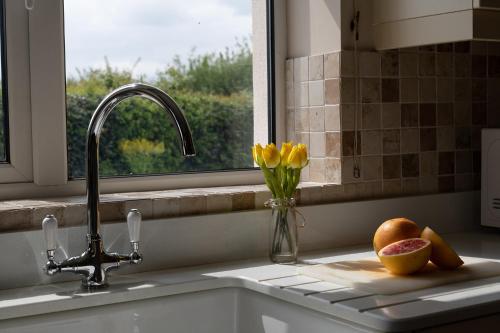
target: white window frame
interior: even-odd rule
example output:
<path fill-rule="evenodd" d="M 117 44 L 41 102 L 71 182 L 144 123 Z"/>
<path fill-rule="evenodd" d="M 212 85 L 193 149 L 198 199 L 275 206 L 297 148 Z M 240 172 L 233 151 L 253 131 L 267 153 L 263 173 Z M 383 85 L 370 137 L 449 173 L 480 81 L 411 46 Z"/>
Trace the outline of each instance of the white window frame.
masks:
<path fill-rule="evenodd" d="M 24 142 L 19 138 L 11 138 L 11 155 L 13 163 L 19 149 L 16 143 L 25 144 L 28 153 L 21 162 L 28 170 L 24 170 L 25 178 L 11 178 L 0 173 L 0 183 L 13 179 L 12 184 L 0 186 L 0 199 L 42 196 L 55 196 L 80 195 L 85 193 L 85 180 L 68 180 L 66 127 L 64 36 L 64 19 L 63 0 L 36 0 L 34 9 L 30 11 L 24 9 L 24 1 L 16 0 L 4 0 L 10 5 L 18 7 L 20 2 L 26 14 L 23 39 L 27 44 L 21 53 L 25 54 L 24 63 L 17 59 L 17 69 L 23 65 L 30 69 L 26 77 L 17 78 L 24 83 L 29 82 L 27 90 L 30 94 L 31 107 L 24 105 L 28 112 L 22 120 L 26 130 L 31 127 L 32 141 Z M 261 184 L 263 180 L 260 170 L 230 170 L 218 172 L 189 173 L 152 176 L 104 178 L 100 182 L 101 193 L 160 190 L 166 189 Z M 280 142 L 285 140 L 285 83 L 286 31 L 286 19 L 285 0 L 274 0 L 275 46 L 275 93 L 276 141 Z M 267 88 L 267 75 L 258 75 L 253 77 L 260 82 L 260 93 L 254 93 L 254 113 L 267 121 L 268 114 L 267 101 L 267 93 L 262 94 L 262 83 Z M 261 48 L 256 53 L 260 55 L 259 64 L 265 67 L 267 74 L 267 34 L 265 29 L 254 29 L 254 49 L 257 42 L 264 46 L 265 51 Z M 261 21 L 266 9 L 266 0 L 253 0 L 253 16 Z M 255 135 L 255 141 L 268 142 L 267 128 Z M 9 125 L 13 134 L 18 133 L 16 125 L 22 121 L 12 117 Z M 17 90 L 12 88 L 9 92 L 9 108 L 15 100 L 22 100 L 21 96 L 10 96 L 10 92 Z M 10 79 L 15 75 L 9 75 L 9 87 L 14 87 Z M 8 55 L 15 50 L 9 51 L 11 44 L 7 44 Z M 9 73 L 12 66 L 9 62 Z"/>
<path fill-rule="evenodd" d="M 3 68 L 7 81 L 7 89 L 9 129 L 9 142 L 10 164 L 0 164 L 0 183 L 32 182 L 33 178 L 32 157 L 31 116 L 30 105 L 29 62 L 28 15 L 24 6 L 24 1 L 5 0 L 4 13 L 6 19 L 4 23 L 6 34 L 5 38 L 7 67 Z M 13 16 L 17 19 L 9 19 Z"/>

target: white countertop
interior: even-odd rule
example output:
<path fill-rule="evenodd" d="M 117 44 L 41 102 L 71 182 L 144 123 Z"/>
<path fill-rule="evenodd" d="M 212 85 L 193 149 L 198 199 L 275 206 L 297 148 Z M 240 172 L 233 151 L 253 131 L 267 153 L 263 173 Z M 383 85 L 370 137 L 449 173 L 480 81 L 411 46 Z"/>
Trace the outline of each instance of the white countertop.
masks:
<path fill-rule="evenodd" d="M 79 282 L 70 282 L 6 290 L 0 291 L 0 320 L 10 319 L 27 316 L 137 300 L 212 289 L 230 287 L 245 288 L 271 296 L 374 329 L 385 331 L 397 331 L 421 328 L 427 319 L 432 318 L 433 324 L 438 324 L 495 313 L 500 303 L 500 276 L 484 279 L 458 283 L 393 295 L 374 295 L 297 274 L 297 266 L 271 264 L 266 260 L 228 263 L 171 270 L 149 272 L 127 275 L 115 275 L 110 278 L 111 288 L 91 293 L 79 291 Z M 500 259 L 500 233 L 486 232 L 452 234 L 445 236 L 462 255 L 486 258 L 495 260 Z M 305 264 L 325 263 L 362 258 L 372 255 L 372 251 L 367 245 L 333 250 L 326 252 L 305 254 L 302 258 Z"/>

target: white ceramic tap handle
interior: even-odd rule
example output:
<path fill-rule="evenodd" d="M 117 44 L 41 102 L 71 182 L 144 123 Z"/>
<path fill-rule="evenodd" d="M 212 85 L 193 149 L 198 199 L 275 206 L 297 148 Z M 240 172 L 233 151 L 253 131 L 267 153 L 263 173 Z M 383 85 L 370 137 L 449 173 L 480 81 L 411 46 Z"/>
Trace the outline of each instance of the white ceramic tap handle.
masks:
<path fill-rule="evenodd" d="M 142 216 L 139 210 L 135 209 L 131 209 L 128 214 L 127 217 L 127 223 L 129 232 L 130 242 L 136 243 L 139 242 L 140 236 L 140 228 L 142 217 Z"/>
<path fill-rule="evenodd" d="M 50 251 L 56 250 L 57 246 L 57 235 L 58 223 L 56 217 L 53 215 L 47 215 L 42 222 L 42 228 L 44 232 L 45 241 L 46 241 L 47 250 Z"/>

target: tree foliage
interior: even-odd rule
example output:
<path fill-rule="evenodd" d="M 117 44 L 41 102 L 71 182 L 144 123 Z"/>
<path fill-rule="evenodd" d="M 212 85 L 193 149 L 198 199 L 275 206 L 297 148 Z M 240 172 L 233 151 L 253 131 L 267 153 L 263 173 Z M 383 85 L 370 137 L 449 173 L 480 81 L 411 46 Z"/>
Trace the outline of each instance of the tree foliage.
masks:
<path fill-rule="evenodd" d="M 174 98 L 183 110 L 190 124 L 193 133 L 197 157 L 184 159 L 179 152 L 179 140 L 167 113 L 150 101 L 139 98 L 132 98 L 121 103 L 109 117 L 104 126 L 100 142 L 100 167 L 102 175 L 117 175 L 163 173 L 190 171 L 228 169 L 249 167 L 253 165 L 249 151 L 253 138 L 252 55 L 247 44 L 238 44 L 234 50 L 227 49 L 223 52 L 192 56 L 184 63 L 177 57 L 172 65 L 147 82 L 161 88 Z M 79 72 L 77 76 L 67 79 L 67 110 L 68 154 L 69 172 L 72 177 L 83 177 L 85 170 L 85 137 L 90 118 L 97 105 L 107 93 L 120 86 L 131 82 L 144 81 L 145 77 L 134 77 L 133 70 L 115 69 L 108 64 L 104 69 L 87 69 Z M 161 146 L 163 152 L 151 148 Z"/>
<path fill-rule="evenodd" d="M 173 61 L 174 66 L 168 68 L 164 71 L 158 74 L 158 85 L 168 91 L 195 91 L 201 93 L 229 96 L 236 93 L 244 92 L 251 93 L 252 89 L 252 58 L 250 49 L 248 44 L 244 41 L 243 43 L 238 43 L 235 49 L 226 48 L 224 52 L 216 53 L 211 53 L 198 56 L 192 56 L 188 58 L 187 63 L 183 63 L 180 57 L 176 56 Z"/>

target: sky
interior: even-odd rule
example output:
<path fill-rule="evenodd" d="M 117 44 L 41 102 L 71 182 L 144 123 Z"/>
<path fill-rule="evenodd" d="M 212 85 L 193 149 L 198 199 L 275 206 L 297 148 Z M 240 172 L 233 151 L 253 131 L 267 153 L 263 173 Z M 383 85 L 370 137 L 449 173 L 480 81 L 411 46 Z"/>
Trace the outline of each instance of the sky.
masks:
<path fill-rule="evenodd" d="M 69 76 L 76 75 L 76 69 L 104 67 L 106 56 L 113 67 L 132 69 L 138 58 L 142 59 L 134 69 L 134 75 L 145 74 L 152 78 L 156 72 L 165 68 L 172 63 L 173 56 L 178 55 L 185 59 L 194 49 L 196 54 L 222 50 L 235 45 L 236 41 L 251 37 L 251 0 L 74 0 L 66 0 L 64 4 L 65 8 L 65 35 L 66 71 Z"/>

